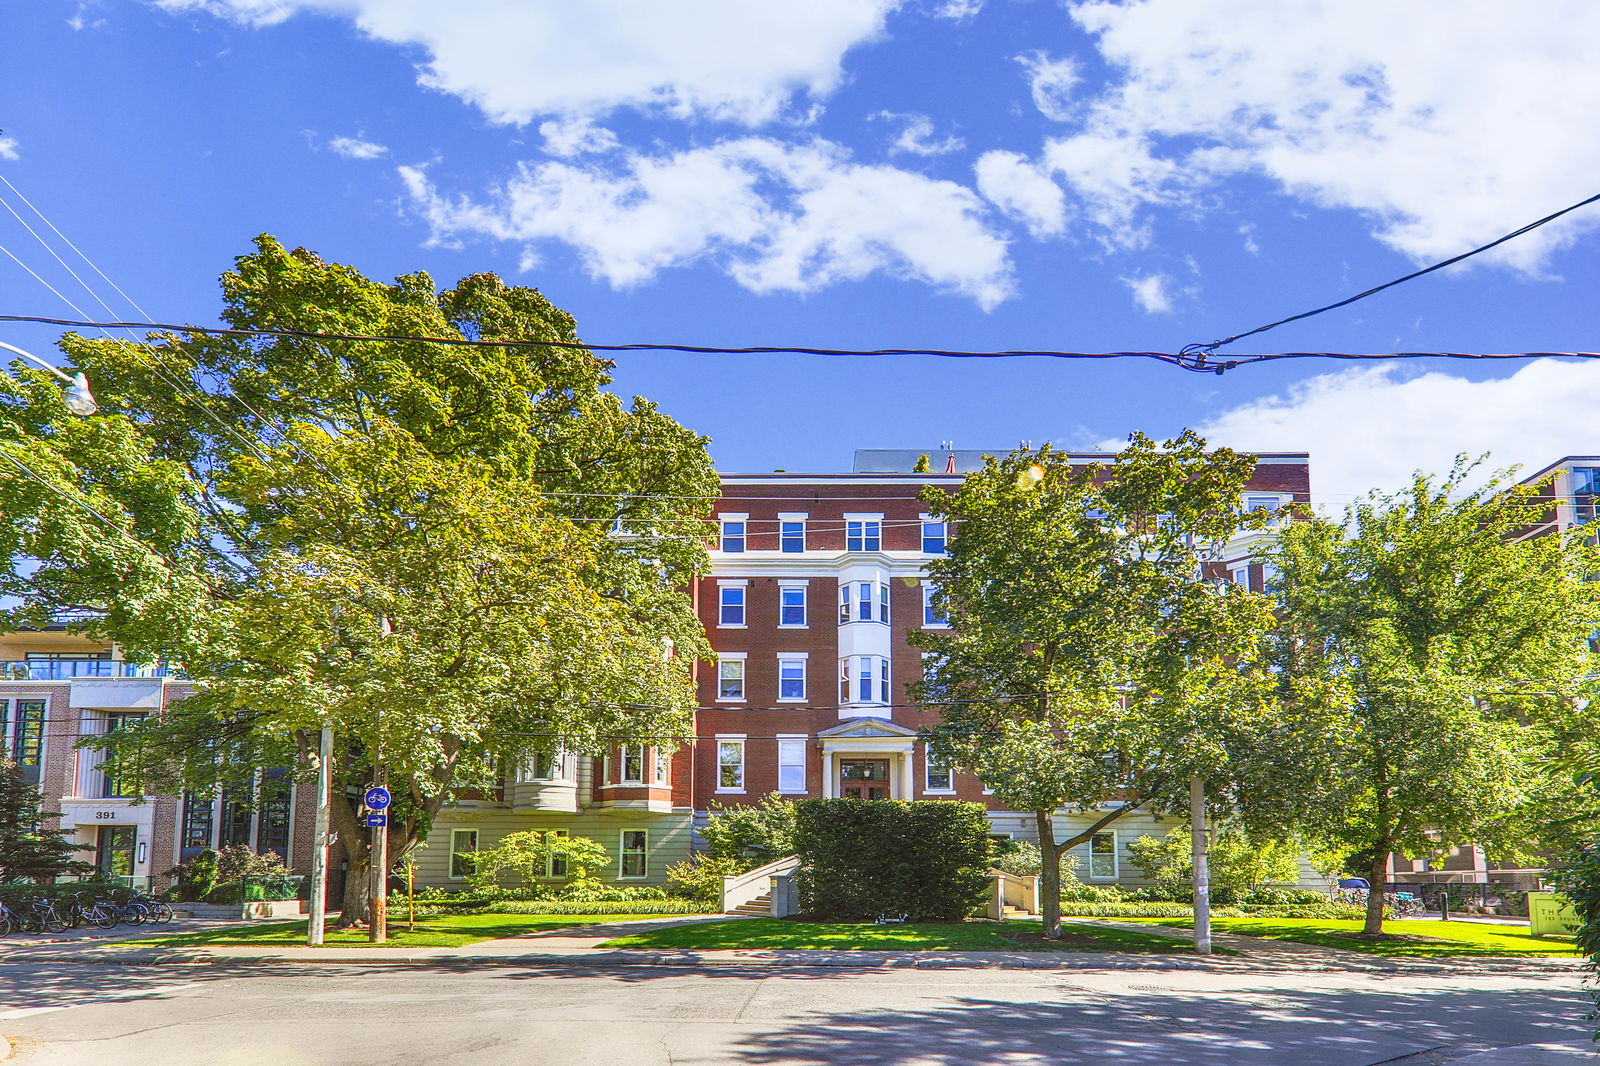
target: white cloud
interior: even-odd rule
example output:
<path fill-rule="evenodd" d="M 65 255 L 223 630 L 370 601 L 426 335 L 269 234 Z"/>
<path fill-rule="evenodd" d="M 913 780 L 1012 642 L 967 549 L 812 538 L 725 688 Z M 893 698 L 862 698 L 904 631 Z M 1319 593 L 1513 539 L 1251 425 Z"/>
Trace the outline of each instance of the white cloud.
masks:
<path fill-rule="evenodd" d="M 1088 199 L 1109 204 L 1112 224 L 1126 233 L 1131 208 L 1181 195 L 1183 182 L 1246 173 L 1264 175 L 1288 193 L 1323 207 L 1354 209 L 1371 218 L 1376 238 L 1421 262 L 1455 254 L 1593 193 L 1591 175 L 1600 169 L 1600 139 L 1582 135 L 1600 104 L 1600 69 L 1583 43 L 1600 38 L 1600 5 L 1581 0 L 1510 6 L 1497 0 L 1432 0 L 1396 5 L 1385 0 L 1292 0 L 1266 5 L 1253 0 L 1147 0 L 1136 5 L 1090 0 L 1070 6 L 1071 17 L 1097 37 L 1102 57 L 1119 74 L 1113 87 L 1090 103 L 1076 137 Z M 1546 227 L 1493 253 L 1518 269 L 1537 273 L 1548 254 L 1600 221 L 1592 213 Z M 1120 164 L 1131 144 L 1172 168 L 1165 176 Z M 1105 145 L 1102 166 L 1095 167 L 1091 144 Z"/>
<path fill-rule="evenodd" d="M 336 154 L 347 159 L 364 160 L 371 160 L 387 154 L 389 149 L 385 146 L 356 137 L 332 137 L 328 143 L 328 148 Z"/>
<path fill-rule="evenodd" d="M 1042 165 L 1047 172 L 1058 173 L 1081 200 L 1082 215 L 1099 226 L 1102 240 L 1111 249 L 1128 249 L 1146 246 L 1151 236 L 1149 220 L 1141 215 L 1140 208 L 1153 203 L 1182 203 L 1190 180 L 1173 162 L 1156 157 L 1148 140 L 1130 135 L 1117 137 L 1084 134 L 1048 142 Z"/>
<path fill-rule="evenodd" d="M 539 133 L 544 139 L 544 149 L 550 154 L 563 157 L 610 151 L 620 146 L 618 140 L 611 131 L 596 126 L 587 118 L 579 116 L 543 122 L 539 127 Z"/>
<path fill-rule="evenodd" d="M 625 105 L 682 116 L 702 115 L 754 125 L 779 117 L 797 92 L 825 95 L 841 81 L 841 60 L 848 50 L 879 35 L 886 16 L 903 0 L 808 0 L 804 3 L 752 3 L 747 0 L 701 0 L 682 4 L 640 3 L 635 0 L 474 0 L 454 5 L 420 0 L 155 0 L 170 11 L 204 11 L 248 25 L 267 26 L 304 12 L 348 18 L 372 38 L 426 52 L 419 81 L 477 106 L 493 121 L 520 124 L 553 115 L 599 115 Z"/>
<path fill-rule="evenodd" d="M 405 167 L 399 171 L 438 240 L 473 234 L 525 243 L 535 259 L 540 244 L 556 240 L 578 249 L 590 273 L 618 287 L 641 283 L 663 269 L 710 260 L 754 292 L 804 292 L 880 272 L 967 295 L 987 310 L 1011 296 L 1014 285 L 1005 242 L 984 225 L 982 200 L 962 186 L 894 168 L 851 163 L 841 148 L 823 141 L 795 147 L 764 138 L 747 138 L 660 156 L 629 155 L 614 165 L 524 164 L 489 203 L 440 195 L 421 168 Z"/>
<path fill-rule="evenodd" d="M 936 17 L 958 21 L 964 21 L 977 15 L 985 5 L 985 0 L 943 0 L 936 4 L 933 12 Z"/>
<path fill-rule="evenodd" d="M 0 135 L 0 159 L 15 161 L 20 159 L 20 144 L 15 138 L 8 135 Z"/>
<path fill-rule="evenodd" d="M 1076 62 L 1070 58 L 1052 59 L 1041 50 L 1014 57 L 1023 66 L 1027 76 L 1033 101 L 1036 107 L 1045 117 L 1055 121 L 1068 121 L 1073 117 L 1072 92 L 1080 81 Z"/>
<path fill-rule="evenodd" d="M 1162 314 L 1171 313 L 1172 303 L 1167 289 L 1169 282 L 1165 276 L 1160 274 L 1125 277 L 1120 279 L 1126 284 L 1132 293 L 1136 304 L 1140 309 L 1149 314 Z"/>
<path fill-rule="evenodd" d="M 965 146 L 964 141 L 952 134 L 941 138 L 937 137 L 933 121 L 924 114 L 880 111 L 870 117 L 876 119 L 904 123 L 899 134 L 890 149 L 891 153 L 905 153 L 923 156 L 941 155 L 962 150 Z"/>
<path fill-rule="evenodd" d="M 1440 369 L 1418 373 L 1412 368 L 1391 363 L 1321 374 L 1293 386 L 1288 393 L 1247 402 L 1196 427 L 1211 443 L 1256 451 L 1309 451 L 1314 499 L 1337 510 L 1354 497 L 1377 487 L 1391 492 L 1405 487 L 1413 470 L 1447 473 L 1456 455 L 1489 453 L 1491 467 L 1524 466 L 1524 476 L 1567 454 L 1593 454 L 1597 449 L 1595 411 L 1600 408 L 1600 363 L 1536 359 L 1503 378 L 1475 382 Z M 1229 375 L 1249 375 L 1250 369 L 1238 369 Z"/>
<path fill-rule="evenodd" d="M 978 191 L 1002 211 L 1023 221 L 1034 236 L 1040 238 L 1058 235 L 1064 230 L 1066 219 L 1065 196 L 1062 187 L 1016 152 L 992 151 L 981 156 L 975 166 Z"/>

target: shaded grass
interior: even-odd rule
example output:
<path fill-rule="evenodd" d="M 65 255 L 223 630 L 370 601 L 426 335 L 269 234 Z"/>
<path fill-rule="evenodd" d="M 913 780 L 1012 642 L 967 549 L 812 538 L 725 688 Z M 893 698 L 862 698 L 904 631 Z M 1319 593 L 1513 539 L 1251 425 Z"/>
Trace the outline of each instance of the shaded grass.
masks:
<path fill-rule="evenodd" d="M 522 915 L 488 913 L 440 915 L 417 919 L 415 932 L 408 931 L 406 920 L 390 918 L 387 945 L 371 945 L 364 930 L 327 930 L 324 937 L 326 946 L 346 947 L 389 946 L 424 947 L 450 947 L 571 927 L 662 917 L 658 915 L 618 914 L 596 915 Z M 141 939 L 124 943 L 126 947 L 237 945 L 272 947 L 306 947 L 307 921 L 295 921 L 211 930 L 196 933 Z"/>
<path fill-rule="evenodd" d="M 1495 957 L 1518 956 L 1576 957 L 1575 940 L 1570 937 L 1533 936 L 1525 927 L 1458 921 L 1405 920 L 1385 922 L 1386 938 L 1369 940 L 1358 936 L 1364 926 L 1360 920 L 1217 918 L 1212 921 L 1214 931 L 1276 939 L 1390 957 Z M 1192 921 L 1169 919 L 1125 919 L 1147 924 L 1192 928 Z"/>
<path fill-rule="evenodd" d="M 1169 953 L 1192 952 L 1192 945 L 1178 938 L 1066 923 L 1063 941 L 1043 941 L 1037 921 L 1017 920 L 1005 922 L 937 922 L 897 925 L 813 922 L 778 919 L 739 919 L 643 930 L 606 941 L 599 948 L 637 948 L 683 950 L 929 950 L 1014 951 L 1019 950 Z"/>

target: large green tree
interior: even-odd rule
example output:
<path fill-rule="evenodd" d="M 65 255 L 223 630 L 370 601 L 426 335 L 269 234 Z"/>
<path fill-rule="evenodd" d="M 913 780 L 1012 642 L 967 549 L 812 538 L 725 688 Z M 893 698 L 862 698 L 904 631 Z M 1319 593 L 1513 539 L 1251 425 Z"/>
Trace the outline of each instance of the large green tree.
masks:
<path fill-rule="evenodd" d="M 703 441 L 640 398 L 627 405 L 605 390 L 610 364 L 577 347 L 443 345 L 414 337 L 578 343 L 573 320 L 534 291 L 478 274 L 441 293 L 425 273 L 381 283 L 264 236 L 222 281 L 225 320 L 234 327 L 400 338 L 386 341 L 164 334 L 136 343 L 67 335 L 60 344 L 67 361 L 93 379 L 103 413 L 73 420 L 40 377 L 23 372 L 0 400 L 0 437 L 39 477 L 0 469 L 0 506 L 7 512 L 0 591 L 21 598 L 10 623 L 35 624 L 66 609 L 81 614 L 76 629 L 120 644 L 131 657 L 171 663 L 201 684 L 194 696 L 111 738 L 114 772 L 164 790 L 261 789 L 265 767 L 314 773 L 322 725 L 335 731 L 333 822 L 352 861 L 343 905 L 347 922 L 366 913 L 367 834 L 357 822 L 360 791 L 381 771 L 397 797 L 387 833 L 390 858 L 402 859 L 461 788 L 495 789 L 509 769 L 557 746 L 595 754 L 616 738 L 668 745 L 686 730 L 693 694 L 689 663 L 707 649 L 684 588 L 706 562 L 707 513 L 718 489 Z"/>
<path fill-rule="evenodd" d="M 1305 834 L 1345 853 L 1373 885 L 1365 931 L 1380 935 L 1389 855 L 1425 856 L 1473 842 L 1510 856 L 1539 844 L 1536 813 L 1551 806 L 1551 764 L 1567 734 L 1595 735 L 1595 712 L 1585 704 L 1585 686 L 1595 664 L 1586 644 L 1600 610 L 1596 549 L 1581 535 L 1525 536 L 1543 506 L 1531 486 L 1510 486 L 1497 477 L 1474 489 L 1475 465 L 1461 460 L 1443 480 L 1418 475 L 1405 493 L 1372 495 L 1354 504 L 1342 519 L 1298 522 L 1279 539 L 1271 559 L 1279 572 L 1282 625 L 1275 652 L 1288 718 L 1309 723 L 1294 793 Z"/>
<path fill-rule="evenodd" d="M 1050 447 L 989 460 L 954 493 L 928 492 L 929 509 L 954 527 L 949 555 L 930 564 L 938 607 L 949 616 L 950 631 L 924 630 L 913 639 L 928 655 L 919 697 L 941 705 L 941 723 L 927 738 L 939 754 L 974 771 L 1007 807 L 1034 812 L 1043 859 L 1041 902 L 1046 935 L 1059 936 L 1060 856 L 1116 820 L 1148 804 L 1169 811 L 1183 806 L 1190 780 L 1200 778 L 1219 807 L 1239 806 L 1251 782 L 1236 773 L 1236 752 L 1264 716 L 1268 691 L 1258 654 L 1272 618 L 1269 600 L 1236 584 L 1201 580 L 1213 549 L 1266 516 L 1239 513 L 1240 494 L 1255 468 L 1255 458 L 1224 449 L 1210 450 L 1198 435 L 1187 433 L 1162 445 L 1137 434 L 1111 464 L 1079 467 Z M 1082 830 L 1057 841 L 1055 818 L 1062 808 L 1094 814 Z"/>
<path fill-rule="evenodd" d="M 48 882 L 64 876 L 92 873 L 95 866 L 76 857 L 77 853 L 89 850 L 89 846 L 70 842 L 71 829 L 47 828 L 44 821 L 60 819 L 60 812 L 43 811 L 41 791 L 38 785 L 23 779 L 13 761 L 0 758 L 0 883 L 21 880 Z"/>

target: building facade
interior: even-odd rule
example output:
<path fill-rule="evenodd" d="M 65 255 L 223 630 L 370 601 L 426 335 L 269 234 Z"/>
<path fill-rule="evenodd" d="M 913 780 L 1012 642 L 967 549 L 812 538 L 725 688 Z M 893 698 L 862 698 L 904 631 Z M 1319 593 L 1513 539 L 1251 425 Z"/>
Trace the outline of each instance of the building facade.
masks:
<path fill-rule="evenodd" d="M 466 800 L 442 812 L 418 863 L 419 879 L 447 886 L 463 885 L 471 853 L 518 829 L 543 828 L 589 836 L 603 843 L 613 856 L 612 880 L 657 883 L 695 847 L 694 828 L 716 810 L 757 803 L 766 795 L 908 800 L 961 799 L 985 804 L 995 836 L 1034 839 L 1033 815 L 1001 808 L 977 779 L 931 760 L 917 736 L 937 715 L 911 702 L 905 692 L 921 675 L 921 654 L 907 639 L 917 629 L 946 625 L 934 609 L 924 567 L 945 552 L 950 534 L 919 497 L 929 485 L 951 491 L 983 461 L 980 451 L 935 452 L 937 473 L 913 473 L 917 452 L 862 451 L 850 474 L 725 475 L 714 516 L 720 531 L 709 572 L 692 592 L 717 659 L 700 669 L 693 736 L 666 760 L 653 750 L 618 746 L 604 760 L 572 757 L 519 770 L 503 795 Z M 1079 849 L 1079 875 L 1090 881 L 1139 883 L 1125 846 L 1139 834 L 1167 832 L 1175 823 L 1141 811 L 1119 820 Z M 1242 508 L 1275 511 L 1310 502 L 1306 454 L 1263 454 L 1240 502 Z M 1254 557 L 1270 530 L 1242 534 L 1219 549 L 1209 576 L 1262 588 L 1268 576 Z M 1093 817 L 1067 814 L 1058 823 L 1065 837 Z M 1112 455 L 1072 455 L 1077 464 L 1109 463 Z"/>
<path fill-rule="evenodd" d="M 166 676 L 162 669 L 125 663 L 116 648 L 67 632 L 64 625 L 0 635 L 0 737 L 23 778 L 40 786 L 45 811 L 60 812 L 59 825 L 72 831 L 70 841 L 87 846 L 81 857 L 96 864 L 104 874 L 140 888 L 165 887 L 167 871 L 205 850 L 241 843 L 259 852 L 275 852 L 296 872 L 307 872 L 310 864 L 313 794 L 285 778 L 282 787 L 265 789 L 266 800 L 258 804 L 226 792 L 213 796 L 141 795 L 105 771 L 102 751 L 78 746 L 84 738 L 103 735 L 151 714 L 193 691 L 188 682 Z"/>

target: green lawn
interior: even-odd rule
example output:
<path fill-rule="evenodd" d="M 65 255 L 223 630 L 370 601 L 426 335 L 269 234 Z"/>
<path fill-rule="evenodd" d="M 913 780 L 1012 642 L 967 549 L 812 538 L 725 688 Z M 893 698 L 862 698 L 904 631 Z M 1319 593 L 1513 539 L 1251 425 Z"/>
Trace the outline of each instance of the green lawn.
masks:
<path fill-rule="evenodd" d="M 1534 936 L 1525 927 L 1458 921 L 1403 920 L 1385 922 L 1385 932 L 1394 935 L 1395 939 L 1365 940 L 1352 936 L 1364 927 L 1361 921 L 1305 919 L 1216 918 L 1211 922 L 1215 931 L 1290 941 L 1384 956 L 1409 957 L 1480 956 L 1574 956 L 1574 938 Z M 1192 921 L 1184 919 L 1126 919 L 1141 923 L 1192 928 Z"/>
<path fill-rule="evenodd" d="M 660 915 L 520 915 L 491 913 L 446 915 L 417 919 L 415 932 L 409 932 L 403 915 L 398 920 L 391 914 L 388 930 L 388 945 L 408 947 L 454 947 L 488 940 L 579 926 L 614 923 L 664 917 Z M 247 945 L 269 947 L 305 947 L 307 921 L 217 929 L 203 932 L 127 941 L 125 947 L 173 946 Z M 361 947 L 371 946 L 365 930 L 341 931 L 329 927 L 325 935 L 326 946 Z"/>
<path fill-rule="evenodd" d="M 776 919 L 743 919 L 643 930 L 606 941 L 598 947 L 698 950 L 746 949 L 765 950 L 954 950 L 987 951 L 1024 950 L 1167 953 L 1192 952 L 1192 945 L 1178 938 L 1066 923 L 1063 941 L 1043 941 L 1037 921 L 1015 920 L 1004 923 L 984 922 L 937 922 L 897 925 L 807 922 Z"/>

